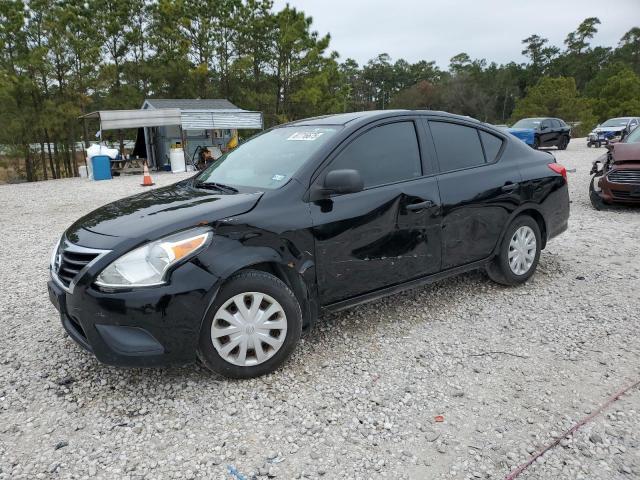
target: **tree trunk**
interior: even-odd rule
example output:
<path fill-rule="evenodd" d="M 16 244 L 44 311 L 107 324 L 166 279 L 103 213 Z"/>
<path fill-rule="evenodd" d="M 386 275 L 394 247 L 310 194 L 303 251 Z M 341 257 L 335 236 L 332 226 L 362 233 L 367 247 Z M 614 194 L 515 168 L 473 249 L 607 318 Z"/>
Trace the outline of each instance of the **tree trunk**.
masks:
<path fill-rule="evenodd" d="M 29 143 L 24 145 L 25 151 L 25 166 L 27 181 L 30 182 L 37 180 L 34 176 L 33 172 L 33 168 Z"/>
<path fill-rule="evenodd" d="M 62 178 L 62 174 L 60 160 L 60 155 L 59 155 L 57 142 L 54 141 L 53 146 L 54 151 L 54 155 L 56 170 L 58 177 L 58 178 Z"/>
<path fill-rule="evenodd" d="M 41 150 L 41 160 L 43 172 L 43 176 L 44 180 L 48 180 L 47 164 L 44 146 L 44 142 L 42 141 L 40 142 Z"/>
<path fill-rule="evenodd" d="M 77 163 L 76 158 L 76 148 L 75 143 L 72 138 L 71 143 L 71 159 L 72 175 L 75 177 L 79 176 Z"/>
<path fill-rule="evenodd" d="M 54 164 L 54 160 L 52 155 L 50 138 L 49 137 L 48 132 L 45 128 L 44 132 L 45 134 L 45 140 L 47 144 L 48 154 L 50 166 L 50 169 L 52 173 L 52 177 L 55 179 L 60 178 L 59 170 L 56 169 Z"/>

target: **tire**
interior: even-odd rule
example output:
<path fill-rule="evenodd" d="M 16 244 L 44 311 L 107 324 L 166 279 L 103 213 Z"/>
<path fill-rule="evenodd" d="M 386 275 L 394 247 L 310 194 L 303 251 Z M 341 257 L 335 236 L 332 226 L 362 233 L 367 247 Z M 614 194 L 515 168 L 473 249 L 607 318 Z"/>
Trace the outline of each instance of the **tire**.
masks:
<path fill-rule="evenodd" d="M 557 146 L 558 150 L 566 150 L 569 143 L 569 138 L 566 136 L 562 136 L 558 145 Z"/>
<path fill-rule="evenodd" d="M 203 323 L 199 338 L 198 357 L 209 370 L 229 378 L 244 379 L 256 377 L 272 372 L 282 365 L 294 350 L 300 338 L 302 329 L 302 312 L 296 297 L 284 282 L 269 273 L 253 270 L 246 270 L 233 275 L 221 288 Z M 264 313 L 272 309 L 277 312 L 264 319 L 273 325 L 279 325 L 267 331 L 262 323 L 257 323 Z M 245 317 L 237 306 L 238 301 L 245 302 L 246 316 L 253 320 L 244 323 Z M 261 361 L 255 342 L 260 334 L 267 342 L 260 341 Z M 227 336 L 220 335 L 226 327 L 237 329 L 233 333 Z M 261 303 L 253 310 L 249 307 L 255 305 L 256 298 Z M 234 325 L 223 318 L 233 319 L 239 322 Z M 228 352 L 224 351 L 225 346 L 231 347 L 237 345 Z M 243 363 L 241 353 L 244 350 L 246 356 Z M 251 311 L 257 312 L 254 316 L 250 317 Z M 278 343 L 277 348 L 270 343 Z M 255 325 L 263 325 L 260 329 Z M 216 341 L 212 338 L 217 335 Z M 279 338 L 284 334 L 284 339 Z"/>
<path fill-rule="evenodd" d="M 540 256 L 542 243 L 540 229 L 538 223 L 531 217 L 527 215 L 523 215 L 515 218 L 506 231 L 500 246 L 498 255 L 494 259 L 486 268 L 487 273 L 490 279 L 499 284 L 510 286 L 518 285 L 527 281 L 535 272 Z M 529 236 L 532 234 L 535 239 L 535 243 L 533 257 L 529 266 L 524 272 L 516 272 L 510 265 L 509 257 L 511 250 L 511 244 L 516 232 L 527 232 Z"/>
<path fill-rule="evenodd" d="M 540 142 L 538 137 L 535 137 L 534 140 L 534 144 L 533 142 L 532 148 L 536 149 L 537 151 L 540 147 Z"/>
<path fill-rule="evenodd" d="M 592 205 L 595 209 L 599 211 L 608 208 L 608 205 L 604 202 L 600 196 L 595 190 L 595 180 L 600 176 L 594 175 L 591 180 L 589 187 L 589 197 Z"/>
<path fill-rule="evenodd" d="M 590 142 L 588 142 L 587 145 L 588 148 L 590 148 L 594 145 Z"/>

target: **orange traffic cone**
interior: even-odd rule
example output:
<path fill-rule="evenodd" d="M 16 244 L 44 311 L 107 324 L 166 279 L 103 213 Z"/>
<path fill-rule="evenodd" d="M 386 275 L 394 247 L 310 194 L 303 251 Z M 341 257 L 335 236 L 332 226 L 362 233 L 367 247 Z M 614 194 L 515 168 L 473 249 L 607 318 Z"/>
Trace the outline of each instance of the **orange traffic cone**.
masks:
<path fill-rule="evenodd" d="M 147 165 L 147 162 L 145 160 L 143 167 L 143 182 L 140 186 L 150 186 L 154 185 Z"/>

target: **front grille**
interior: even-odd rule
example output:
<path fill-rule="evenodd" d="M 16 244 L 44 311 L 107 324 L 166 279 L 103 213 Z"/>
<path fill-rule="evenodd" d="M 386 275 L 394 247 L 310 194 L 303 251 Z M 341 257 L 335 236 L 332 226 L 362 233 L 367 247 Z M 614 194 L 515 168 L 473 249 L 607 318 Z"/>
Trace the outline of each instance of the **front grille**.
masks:
<path fill-rule="evenodd" d="M 57 254 L 54 260 L 53 269 L 59 281 L 63 286 L 68 288 L 84 268 L 86 267 L 99 256 L 103 253 L 103 251 L 90 249 L 83 247 L 77 246 L 66 241 L 61 241 Z"/>
<path fill-rule="evenodd" d="M 625 184 L 640 184 L 640 170 L 614 170 L 608 174 L 608 181 L 612 183 Z"/>

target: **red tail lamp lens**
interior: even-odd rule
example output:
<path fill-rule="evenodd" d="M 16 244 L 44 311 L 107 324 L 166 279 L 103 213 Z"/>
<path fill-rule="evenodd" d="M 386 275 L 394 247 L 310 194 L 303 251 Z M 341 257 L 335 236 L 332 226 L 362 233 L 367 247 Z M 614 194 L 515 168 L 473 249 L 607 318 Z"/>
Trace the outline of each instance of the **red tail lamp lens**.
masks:
<path fill-rule="evenodd" d="M 566 168 L 562 165 L 557 163 L 549 163 L 548 166 L 550 169 L 559 174 L 567 181 L 567 172 Z"/>

